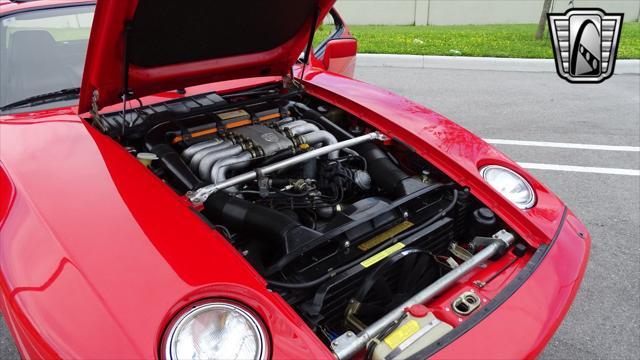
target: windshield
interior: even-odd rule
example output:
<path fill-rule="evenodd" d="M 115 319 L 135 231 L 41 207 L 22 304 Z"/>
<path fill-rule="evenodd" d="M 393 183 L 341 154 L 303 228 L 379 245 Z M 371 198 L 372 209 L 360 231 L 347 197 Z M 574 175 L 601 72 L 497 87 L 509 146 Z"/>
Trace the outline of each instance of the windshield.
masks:
<path fill-rule="evenodd" d="M 80 87 L 88 42 L 93 18 L 94 6 L 74 6 L 60 8 L 26 11 L 1 18 L 0 35 L 0 108 L 27 99 L 41 95 Z M 54 96 L 47 97 L 31 106 L 21 106 L 19 111 L 32 110 L 37 105 L 38 109 L 43 109 L 76 104 L 77 94 L 68 97 Z"/>

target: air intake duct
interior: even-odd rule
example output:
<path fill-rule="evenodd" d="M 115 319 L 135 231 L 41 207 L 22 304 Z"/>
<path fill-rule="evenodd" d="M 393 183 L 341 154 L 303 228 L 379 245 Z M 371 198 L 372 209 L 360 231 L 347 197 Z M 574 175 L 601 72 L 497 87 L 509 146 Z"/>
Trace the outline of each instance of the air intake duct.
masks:
<path fill-rule="evenodd" d="M 426 187 L 424 183 L 417 179 L 412 177 L 396 166 L 386 153 L 373 143 L 363 143 L 354 147 L 357 152 L 366 159 L 368 171 L 372 179 L 374 185 L 380 188 L 384 191 L 397 197 L 404 196 Z"/>
<path fill-rule="evenodd" d="M 224 192 L 217 192 L 208 197 L 204 204 L 203 214 L 214 223 L 221 223 L 235 231 L 245 233 L 252 233 L 273 242 L 282 249 L 285 254 L 305 243 L 323 235 L 302 225 L 290 217 L 278 211 L 229 195 Z"/>

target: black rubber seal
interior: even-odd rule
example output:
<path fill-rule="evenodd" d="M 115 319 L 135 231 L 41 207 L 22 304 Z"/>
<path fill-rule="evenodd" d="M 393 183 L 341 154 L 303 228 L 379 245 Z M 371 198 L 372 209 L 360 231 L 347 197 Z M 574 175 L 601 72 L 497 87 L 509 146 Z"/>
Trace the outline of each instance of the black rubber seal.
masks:
<path fill-rule="evenodd" d="M 507 300 L 527 281 L 542 262 L 558 238 L 565 223 L 568 209 L 565 205 L 559 226 L 551 241 L 547 246 L 546 244 L 540 245 L 522 271 L 493 299 L 487 304 L 476 311 L 476 313 L 450 332 L 443 336 L 441 339 L 418 352 L 408 358 L 412 360 L 423 359 L 429 358 L 445 347 L 449 345 L 470 330 L 503 304 Z"/>

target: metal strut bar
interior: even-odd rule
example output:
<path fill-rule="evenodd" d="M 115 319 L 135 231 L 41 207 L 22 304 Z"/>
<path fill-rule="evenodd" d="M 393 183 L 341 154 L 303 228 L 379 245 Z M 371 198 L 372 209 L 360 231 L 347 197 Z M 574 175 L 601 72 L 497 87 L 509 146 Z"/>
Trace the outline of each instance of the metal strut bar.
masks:
<path fill-rule="evenodd" d="M 235 176 L 217 184 L 212 184 L 187 193 L 188 197 L 192 203 L 202 203 L 212 194 L 218 191 L 243 183 L 250 181 L 255 179 L 315 158 L 324 155 L 328 154 L 334 151 L 353 146 L 366 142 L 376 140 L 384 141 L 389 138 L 380 132 L 373 132 L 358 137 L 339 142 L 306 152 L 261 168 L 257 168 L 252 171 Z"/>
<path fill-rule="evenodd" d="M 491 258 L 496 254 L 512 245 L 515 241 L 514 235 L 504 230 L 502 230 L 493 235 L 494 241 L 469 259 L 456 268 L 452 270 L 430 285 L 422 290 L 412 297 L 378 320 L 367 327 L 357 335 L 350 331 L 343 334 L 337 338 L 331 343 L 331 347 L 337 359 L 342 360 L 348 359 L 352 357 L 365 347 L 368 342 L 383 331 L 392 323 L 403 315 L 405 309 L 416 304 L 422 304 L 429 301 L 446 290 L 454 283 L 465 275 Z"/>

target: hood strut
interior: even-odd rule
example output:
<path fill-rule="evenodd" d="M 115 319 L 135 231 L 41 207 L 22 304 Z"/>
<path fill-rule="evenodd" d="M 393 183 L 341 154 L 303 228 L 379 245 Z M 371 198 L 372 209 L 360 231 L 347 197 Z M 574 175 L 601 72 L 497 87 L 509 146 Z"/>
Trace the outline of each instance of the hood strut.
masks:
<path fill-rule="evenodd" d="M 124 136 L 125 132 L 126 116 L 126 106 L 129 96 L 134 95 L 129 87 L 129 66 L 128 45 L 128 41 L 130 30 L 132 29 L 132 25 L 130 21 L 127 21 L 125 24 L 123 34 L 123 47 L 124 45 L 123 54 L 123 82 L 122 101 L 123 99 L 122 116 L 123 119 L 122 124 L 122 135 Z"/>
<path fill-rule="evenodd" d="M 311 24 L 309 38 L 305 51 L 303 59 L 303 66 L 300 78 L 301 82 L 304 78 L 304 75 L 310 56 L 312 50 L 314 37 L 319 16 L 320 12 L 320 8 L 316 7 L 314 13 Z"/>

